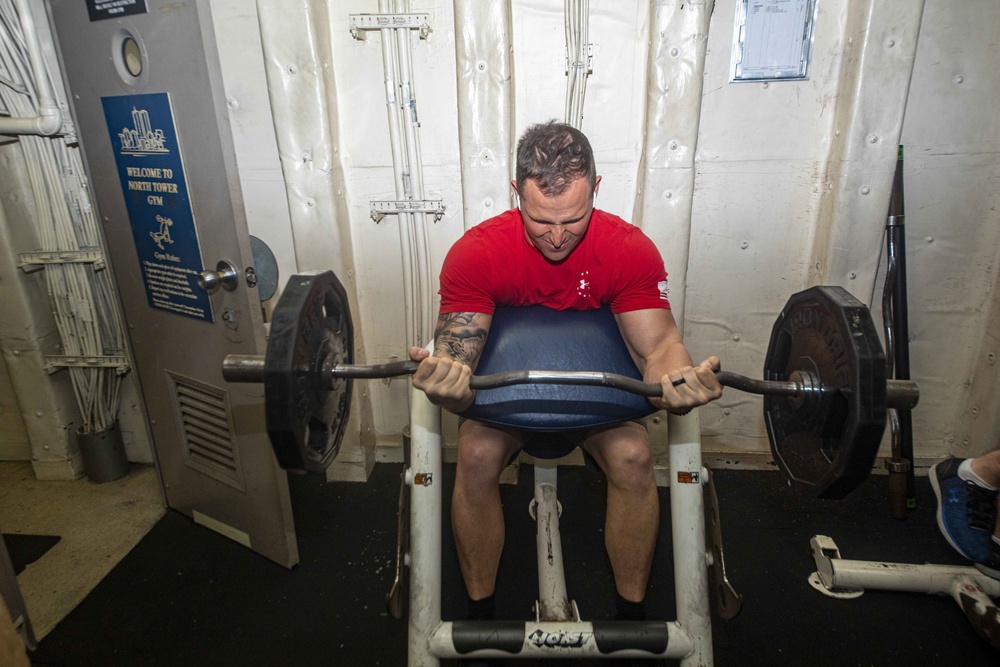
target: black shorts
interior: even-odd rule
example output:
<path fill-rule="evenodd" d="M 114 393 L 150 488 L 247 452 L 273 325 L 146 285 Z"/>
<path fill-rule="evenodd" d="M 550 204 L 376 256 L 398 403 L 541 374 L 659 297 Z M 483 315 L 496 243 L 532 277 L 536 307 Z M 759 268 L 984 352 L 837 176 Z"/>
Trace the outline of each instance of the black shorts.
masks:
<path fill-rule="evenodd" d="M 541 431 L 510 428 L 504 427 L 505 430 L 519 439 L 522 446 L 514 456 L 522 450 L 535 457 L 547 459 L 556 459 L 570 454 L 575 448 L 580 446 L 593 428 L 587 428 L 559 431 Z M 629 421 L 640 425 L 643 429 L 647 429 L 646 418 L 636 418 Z M 589 453 L 583 450 L 587 461 L 597 467 Z M 468 418 L 459 417 L 458 425 L 459 429 Z"/>

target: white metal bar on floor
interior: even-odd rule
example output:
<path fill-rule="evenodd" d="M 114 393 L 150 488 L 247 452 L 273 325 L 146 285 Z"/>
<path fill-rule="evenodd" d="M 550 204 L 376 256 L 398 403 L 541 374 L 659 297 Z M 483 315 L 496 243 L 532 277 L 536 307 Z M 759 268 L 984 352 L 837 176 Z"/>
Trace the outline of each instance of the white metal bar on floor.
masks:
<path fill-rule="evenodd" d="M 838 547 L 832 538 L 824 535 L 816 535 L 810 541 L 819 580 L 826 589 L 834 592 L 853 589 L 859 592 L 869 588 L 941 595 L 951 595 L 955 578 L 969 578 L 991 597 L 1000 597 L 1000 581 L 972 566 L 897 563 L 841 559 Z"/>

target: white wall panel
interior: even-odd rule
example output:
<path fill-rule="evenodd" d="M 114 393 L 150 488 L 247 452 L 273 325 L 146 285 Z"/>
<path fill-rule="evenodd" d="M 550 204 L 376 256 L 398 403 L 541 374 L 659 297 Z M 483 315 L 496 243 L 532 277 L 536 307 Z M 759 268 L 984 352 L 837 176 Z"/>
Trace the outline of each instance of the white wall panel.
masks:
<path fill-rule="evenodd" d="M 1000 431 L 997 398 L 997 368 L 988 355 L 997 353 L 997 281 L 1000 259 L 1000 124 L 996 110 L 1000 104 L 1000 77 L 997 73 L 996 35 L 1000 34 L 1000 4 L 989 2 L 952 3 L 945 0 L 927 0 L 902 138 L 906 151 L 907 235 L 912 369 L 922 388 L 921 406 L 913 414 L 916 447 L 926 455 L 938 456 L 951 452 L 970 456 L 995 449 Z"/>
<path fill-rule="evenodd" d="M 867 303 L 876 280 L 882 234 L 920 17 L 920 2 L 823 1 L 819 7 L 811 73 L 809 80 L 729 83 L 735 0 L 717 2 L 710 31 L 698 152 L 688 282 L 687 338 L 692 349 L 704 353 L 736 346 L 724 360 L 730 370 L 759 377 L 773 321 L 791 293 L 817 283 L 841 285 Z M 711 445 L 726 449 L 757 450 L 764 435 L 759 399 L 726 416 L 738 415 Z M 704 411 L 703 422 L 710 425 L 726 407 L 728 398 Z M 706 331 L 699 323 L 705 321 L 716 323 Z"/>
<path fill-rule="evenodd" d="M 837 94 L 843 3 L 821 2 L 810 80 L 798 81 L 729 83 L 736 1 L 718 0 L 710 24 L 698 142 L 686 289 L 685 337 L 693 356 L 699 360 L 713 353 L 721 358 L 726 369 L 759 378 L 773 322 L 791 292 L 804 288 L 810 274 L 809 257 L 816 231 L 820 192 Z M 727 450 L 758 451 L 766 446 L 760 399 L 727 391 L 722 400 L 702 412 L 702 423 L 712 447 Z"/>
<path fill-rule="evenodd" d="M 727 369 L 759 377 L 773 321 L 791 293 L 817 283 L 844 285 L 879 316 L 884 226 L 897 142 L 906 144 L 906 192 L 913 375 L 924 391 L 914 419 L 918 463 L 951 451 L 980 449 L 1000 431 L 993 398 L 1000 390 L 987 354 L 999 346 L 990 325 L 1000 320 L 996 281 L 1000 259 L 1000 222 L 997 218 L 998 137 L 995 35 L 1000 33 L 1000 7 L 997 3 L 894 0 L 821 0 L 809 81 L 729 83 L 736 0 L 709 2 L 592 0 L 589 41 L 594 44 L 593 73 L 588 79 L 583 128 L 591 139 L 603 179 L 597 205 L 631 220 L 634 215 L 669 260 L 674 300 L 683 305 L 685 336 L 696 359 L 717 353 Z M 336 83 L 323 103 L 277 120 L 278 145 L 295 124 L 331 121 L 333 132 L 316 136 L 343 173 L 342 186 L 332 185 L 331 195 L 340 200 L 351 242 L 328 265 L 351 267 L 366 361 L 385 361 L 405 353 L 400 222 L 390 215 L 377 225 L 368 217 L 371 200 L 395 198 L 379 33 L 359 42 L 350 36 L 348 14 L 379 11 L 376 0 L 311 1 L 326 12 L 328 25 L 309 34 L 328 43 L 303 47 L 300 68 L 332 68 Z M 431 33 L 425 41 L 411 34 L 426 199 L 442 199 L 448 209 L 443 221 L 430 226 L 430 266 L 435 278 L 447 250 L 465 229 L 485 214 L 482 201 L 463 202 L 463 164 L 475 166 L 482 148 L 475 140 L 459 140 L 459 96 L 477 84 L 468 54 L 457 67 L 456 46 L 493 49 L 505 38 L 455 39 L 455 5 L 448 0 L 412 1 L 411 11 L 430 14 Z M 513 142 L 530 123 L 563 117 L 567 81 L 563 1 L 510 1 L 512 102 L 502 96 L 503 76 L 493 82 L 494 108 L 479 102 L 474 122 L 513 128 Z M 721 401 L 702 412 L 709 450 L 768 455 L 759 398 L 729 390 Z M 407 420 L 406 381 L 358 383 L 371 398 L 373 426 L 379 437 L 394 438 Z M 496 213 L 507 204 L 505 183 L 497 183 Z M 507 165 L 501 155 L 489 173 L 499 181 Z M 488 64 L 484 76 L 497 76 L 508 64 Z M 329 53 L 328 58 L 310 64 L 307 53 Z M 272 87 L 272 99 L 288 92 Z M 698 28 L 699 11 L 708 28 Z"/>
<path fill-rule="evenodd" d="M 636 188 L 637 166 L 641 150 L 645 99 L 645 72 L 647 48 L 649 3 L 635 0 L 622 2 L 590 0 L 589 42 L 593 45 L 593 71 L 587 82 L 583 127 L 595 151 L 598 173 L 602 175 L 598 207 L 627 219 L 631 218 Z M 559 0 L 513 2 L 516 140 L 529 125 L 554 119 L 564 121 L 567 82 L 564 2 Z"/>
<path fill-rule="evenodd" d="M 512 43 L 511 9 L 509 0 L 485 3 L 474 0 L 456 0 L 454 16 L 455 28 L 458 117 L 464 212 L 464 223 L 467 228 L 514 205 L 512 193 L 508 183 L 511 179 L 514 149 Z"/>
<path fill-rule="evenodd" d="M 274 254 L 278 268 L 281 285 L 298 270 L 295 254 L 285 183 L 278 152 L 266 78 L 263 66 L 264 60 L 259 21 L 255 6 L 251 3 L 238 3 L 216 0 L 212 4 L 220 62 L 225 73 L 224 84 L 243 196 L 249 233 L 265 242 Z M 272 309 L 280 294 L 280 290 L 269 305 Z"/>

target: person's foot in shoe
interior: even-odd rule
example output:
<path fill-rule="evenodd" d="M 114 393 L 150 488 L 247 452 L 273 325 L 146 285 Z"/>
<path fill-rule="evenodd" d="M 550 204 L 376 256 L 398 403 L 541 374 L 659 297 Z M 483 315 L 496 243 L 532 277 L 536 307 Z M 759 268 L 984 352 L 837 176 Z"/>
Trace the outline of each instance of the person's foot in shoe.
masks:
<path fill-rule="evenodd" d="M 966 558 L 977 563 L 989 563 L 993 554 L 993 534 L 996 523 L 998 491 L 971 471 L 971 459 L 950 458 L 931 466 L 929 473 L 930 481 L 937 500 L 937 522 L 942 533 L 951 546 Z"/>

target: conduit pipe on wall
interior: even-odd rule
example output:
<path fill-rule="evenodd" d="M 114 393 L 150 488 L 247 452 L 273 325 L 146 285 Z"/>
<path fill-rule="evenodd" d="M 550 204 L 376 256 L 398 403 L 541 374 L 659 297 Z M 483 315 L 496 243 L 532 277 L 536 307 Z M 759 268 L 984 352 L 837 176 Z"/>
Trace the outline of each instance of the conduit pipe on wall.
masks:
<path fill-rule="evenodd" d="M 412 79 L 412 55 L 411 30 L 397 34 L 397 44 L 400 68 L 401 114 L 409 177 L 408 199 L 424 200 L 423 169 L 419 140 L 417 134 L 419 123 L 414 85 Z M 431 339 L 434 319 L 431 308 L 432 300 L 431 291 L 434 283 L 430 267 L 429 235 L 426 212 L 415 212 L 412 217 L 415 224 L 413 231 L 416 250 L 416 280 L 418 323 L 416 345 L 423 345 Z M 403 14 L 409 11 L 409 0 L 396 0 L 396 11 Z"/>
<path fill-rule="evenodd" d="M 695 157 L 701 111 L 703 83 L 709 26 L 714 7 L 714 0 L 697 3 L 683 0 L 665 0 L 650 4 L 650 49 L 648 58 L 644 142 L 637 180 L 637 190 L 633 220 L 657 246 L 663 256 L 668 273 L 669 297 L 675 319 L 683 331 L 685 290 L 690 248 L 691 220 L 695 174 Z"/>
<path fill-rule="evenodd" d="M 565 27 L 567 51 L 567 87 L 565 117 L 565 122 L 578 129 L 582 127 L 584 102 L 588 74 L 589 8 L 589 0 L 565 0 Z"/>
<path fill-rule="evenodd" d="M 0 134 L 53 136 L 61 130 L 63 121 L 61 112 L 50 80 L 44 66 L 40 45 L 28 0 L 14 0 L 17 10 L 25 49 L 29 59 L 32 75 L 37 91 L 37 115 L 33 117 L 0 117 Z"/>
<path fill-rule="evenodd" d="M 389 134 L 396 200 L 405 200 L 408 187 L 408 178 L 405 165 L 407 159 L 402 137 L 403 132 L 397 97 L 398 79 L 398 51 L 395 28 L 385 28 L 380 31 L 382 42 L 382 51 Z M 412 215 L 408 212 L 399 212 L 397 216 L 400 240 L 403 283 L 403 301 L 405 345 L 416 345 L 417 333 L 421 328 L 418 320 L 419 308 L 416 304 L 419 292 L 416 288 L 417 280 L 413 264 L 416 252 L 412 234 Z M 381 13 L 386 13 L 390 5 L 389 0 L 380 0 L 379 9 Z"/>
<path fill-rule="evenodd" d="M 501 212 L 512 204 L 509 182 L 512 178 L 511 159 L 513 152 L 513 93 L 511 8 L 509 0 L 486 2 L 479 0 L 454 0 L 454 21 L 455 25 L 459 146 L 461 160 L 464 225 L 466 229 Z"/>

